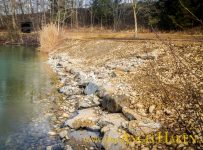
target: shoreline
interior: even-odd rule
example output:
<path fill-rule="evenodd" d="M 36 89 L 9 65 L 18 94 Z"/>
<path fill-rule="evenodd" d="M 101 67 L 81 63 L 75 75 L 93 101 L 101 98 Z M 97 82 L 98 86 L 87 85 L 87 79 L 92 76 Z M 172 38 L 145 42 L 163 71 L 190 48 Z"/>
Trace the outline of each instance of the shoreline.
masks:
<path fill-rule="evenodd" d="M 122 67 L 122 64 L 117 61 L 104 67 L 93 68 L 82 66 L 82 60 L 73 58 L 65 53 L 56 52 L 55 54 L 50 54 L 48 61 L 51 67 L 57 75 L 61 84 L 60 85 L 58 90 L 63 96 L 64 103 L 61 106 L 63 110 L 63 114 L 67 119 L 60 122 L 58 134 L 64 144 L 65 147 L 74 147 L 74 149 L 98 149 L 105 148 L 106 150 L 115 149 L 133 149 L 137 146 L 141 146 L 140 144 L 136 145 L 133 141 L 124 141 L 123 139 L 126 135 L 130 137 L 135 134 L 142 137 L 145 133 L 149 134 L 158 130 L 161 126 L 161 124 L 150 119 L 147 116 L 144 111 L 136 112 L 132 111 L 129 105 L 131 100 L 130 99 L 134 94 L 128 85 L 124 83 L 121 85 L 114 85 L 110 80 L 117 77 L 114 71 L 114 65 L 117 67 Z M 137 56 L 131 59 L 129 64 L 137 67 L 143 65 L 148 60 L 156 58 L 153 53 L 150 56 L 142 55 Z M 144 132 L 138 131 L 143 127 L 138 125 L 135 130 L 133 126 L 137 124 L 144 124 Z M 118 139 L 123 140 L 123 142 L 115 141 L 107 139 Z M 122 86 L 131 92 L 121 91 L 122 91 Z M 123 69 L 124 73 L 128 73 L 130 71 Z M 123 63 L 128 63 L 129 60 L 123 60 Z M 90 138 L 97 139 L 101 139 L 95 141 Z M 112 91 L 112 87 L 116 88 Z M 132 93 L 132 95 L 128 94 Z"/>
<path fill-rule="evenodd" d="M 169 70 L 171 59 L 167 54 L 168 45 L 164 44 L 160 41 L 156 42 L 144 41 L 130 42 L 126 42 L 110 40 L 66 40 L 65 44 L 49 55 L 49 64 L 56 74 L 60 83 L 58 85 L 58 91 L 62 96 L 58 117 L 59 118 L 56 129 L 56 133 L 60 138 L 64 145 L 65 149 L 94 149 L 104 149 L 108 150 L 115 149 L 121 150 L 126 149 L 141 149 L 145 150 L 150 148 L 159 149 L 163 149 L 178 148 L 182 147 L 187 148 L 193 148 L 193 144 L 189 145 L 182 143 L 167 142 L 159 143 L 144 143 L 133 140 L 136 137 L 150 137 L 158 132 L 164 135 L 167 131 L 176 131 L 176 126 L 170 123 L 171 119 L 178 116 L 173 107 L 163 104 L 162 100 L 156 92 L 158 84 L 154 84 L 152 63 L 156 65 L 157 72 L 163 83 L 174 85 L 174 81 L 169 78 L 163 78 L 162 73 Z M 197 42 L 193 44 L 193 49 L 197 49 L 201 48 L 201 44 Z M 184 45 L 184 43 L 175 43 L 174 48 L 178 49 Z M 172 127 L 171 130 L 168 129 L 168 126 Z M 190 53 L 191 48 L 186 52 Z M 185 132 L 180 132 L 181 135 Z M 173 135 L 177 134 L 172 132 Z"/>
<path fill-rule="evenodd" d="M 26 34 L 22 34 L 22 42 L 20 41 L 13 41 L 15 42 L 8 40 L 8 38 L 6 36 L 0 35 L 0 45 L 18 45 L 33 46 L 39 46 L 39 42 L 37 33 L 30 33 Z"/>

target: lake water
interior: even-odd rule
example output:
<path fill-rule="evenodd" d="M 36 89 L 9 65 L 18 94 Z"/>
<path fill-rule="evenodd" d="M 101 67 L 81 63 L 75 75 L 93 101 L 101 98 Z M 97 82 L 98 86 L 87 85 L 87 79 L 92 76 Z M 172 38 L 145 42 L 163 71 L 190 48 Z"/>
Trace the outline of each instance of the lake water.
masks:
<path fill-rule="evenodd" d="M 47 146 L 55 143 L 57 139 L 51 138 L 46 134 L 50 131 L 49 114 L 48 112 L 51 106 L 50 95 L 52 88 L 50 71 L 46 63 L 46 57 L 44 57 L 36 51 L 36 49 L 31 47 L 13 46 L 0 46 L 0 150 L 13 149 L 21 150 L 26 149 L 45 149 Z"/>

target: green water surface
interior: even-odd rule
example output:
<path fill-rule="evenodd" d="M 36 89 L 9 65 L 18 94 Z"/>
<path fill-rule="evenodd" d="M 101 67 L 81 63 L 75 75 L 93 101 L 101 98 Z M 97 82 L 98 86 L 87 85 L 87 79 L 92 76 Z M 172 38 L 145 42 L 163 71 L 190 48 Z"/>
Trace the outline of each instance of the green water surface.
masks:
<path fill-rule="evenodd" d="M 0 46 L 0 149 L 44 149 L 48 145 L 53 144 L 54 141 L 47 136 L 47 134 L 50 129 L 48 120 L 45 116 L 50 105 L 49 99 L 47 95 L 51 92 L 51 85 L 50 76 L 46 62 L 46 57 L 44 57 L 36 51 L 36 49 L 32 47 L 14 46 Z"/>

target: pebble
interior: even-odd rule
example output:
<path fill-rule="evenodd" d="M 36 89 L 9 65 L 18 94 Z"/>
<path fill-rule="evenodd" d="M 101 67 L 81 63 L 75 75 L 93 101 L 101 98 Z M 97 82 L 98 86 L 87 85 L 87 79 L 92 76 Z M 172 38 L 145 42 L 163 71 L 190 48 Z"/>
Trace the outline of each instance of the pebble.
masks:
<path fill-rule="evenodd" d="M 111 77 L 114 78 L 117 76 L 115 72 L 112 72 Z"/>
<path fill-rule="evenodd" d="M 135 101 L 133 100 L 132 99 L 131 104 L 135 104 Z"/>
<path fill-rule="evenodd" d="M 66 113 L 64 113 L 63 112 L 62 117 L 66 118 L 70 116 Z"/>
<path fill-rule="evenodd" d="M 129 108 L 133 109 L 135 107 L 132 105 L 130 105 Z"/>
<path fill-rule="evenodd" d="M 150 112 L 148 113 L 153 113 L 154 109 L 155 111 L 156 106 L 155 105 L 151 105 L 148 110 Z"/>
<path fill-rule="evenodd" d="M 128 125 L 128 121 L 124 122 L 122 122 L 122 127 L 126 129 Z"/>
<path fill-rule="evenodd" d="M 46 150 L 52 150 L 52 146 L 48 146 L 47 145 Z"/>
<path fill-rule="evenodd" d="M 149 148 L 148 147 L 145 147 L 141 148 L 141 150 L 149 150 Z"/>
<path fill-rule="evenodd" d="M 55 133 L 57 132 L 51 131 L 47 133 L 51 136 L 53 136 L 58 135 Z"/>
<path fill-rule="evenodd" d="M 138 104 L 137 102 L 136 107 L 141 109 L 142 107 L 143 109 L 143 104 L 139 103 Z"/>
<path fill-rule="evenodd" d="M 75 110 L 75 108 L 70 108 L 69 111 L 71 113 L 73 113 Z"/>
<path fill-rule="evenodd" d="M 180 144 L 179 143 L 178 148 L 181 148 L 185 146 L 184 144 Z"/>
<path fill-rule="evenodd" d="M 170 110 L 166 109 L 164 109 L 164 113 L 167 115 L 171 115 L 172 113 Z"/>
<path fill-rule="evenodd" d="M 68 134 L 67 130 L 62 130 L 62 132 L 61 130 L 59 134 L 60 138 L 62 138 L 66 137 L 67 133 Z"/>
<path fill-rule="evenodd" d="M 133 148 L 135 147 L 135 142 L 130 142 L 130 147 Z"/>
<path fill-rule="evenodd" d="M 73 150 L 71 146 L 70 145 L 66 145 L 64 148 L 64 150 Z"/>

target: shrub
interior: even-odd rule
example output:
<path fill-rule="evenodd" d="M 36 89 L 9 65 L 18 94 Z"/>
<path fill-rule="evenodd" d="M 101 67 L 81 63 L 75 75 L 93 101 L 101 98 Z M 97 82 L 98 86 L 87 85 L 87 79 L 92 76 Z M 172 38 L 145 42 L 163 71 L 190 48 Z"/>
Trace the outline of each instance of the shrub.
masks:
<path fill-rule="evenodd" d="M 43 27 L 39 34 L 40 48 L 41 51 L 48 53 L 53 52 L 57 47 L 63 40 L 64 30 L 57 27 L 55 24 L 51 23 L 52 24 L 49 24 Z"/>

